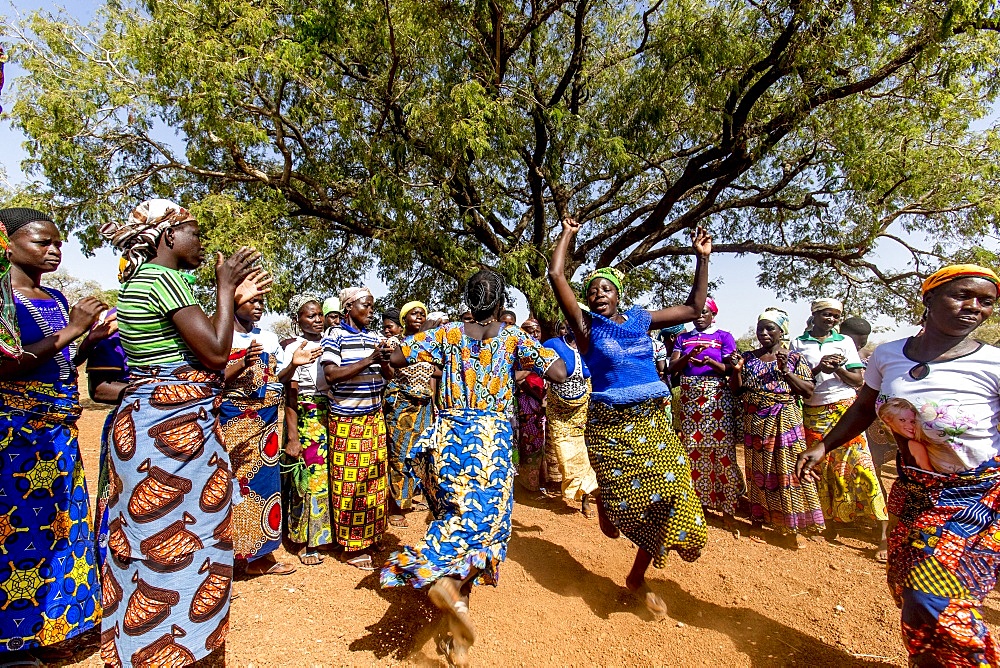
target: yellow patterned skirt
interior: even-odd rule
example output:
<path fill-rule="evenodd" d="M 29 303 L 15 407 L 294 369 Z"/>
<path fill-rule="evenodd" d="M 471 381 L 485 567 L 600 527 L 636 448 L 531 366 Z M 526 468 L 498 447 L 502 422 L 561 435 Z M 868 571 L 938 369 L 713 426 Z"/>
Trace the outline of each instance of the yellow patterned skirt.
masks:
<path fill-rule="evenodd" d="M 562 495 L 568 500 L 579 501 L 586 495 L 595 491 L 598 487 L 596 475 L 589 461 L 584 434 L 586 426 L 589 391 L 577 399 L 570 400 L 562 398 L 552 390 L 550 385 L 548 393 L 546 435 L 547 439 L 546 452 L 552 451 L 557 461 L 561 479 Z"/>
<path fill-rule="evenodd" d="M 825 518 L 829 521 L 851 523 L 865 516 L 876 521 L 887 521 L 888 517 L 885 500 L 865 437 L 863 433 L 843 446 L 834 450 L 827 455 L 821 468 L 818 489 Z M 810 447 L 828 433 L 852 404 L 854 400 L 850 399 L 826 405 L 803 407 L 803 419 L 807 443 Z"/>
<path fill-rule="evenodd" d="M 330 492 L 334 526 L 337 541 L 348 551 L 361 550 L 380 540 L 386 529 L 388 478 L 388 458 L 385 421 L 381 409 L 368 414 L 352 416 L 330 415 L 329 430 L 329 467 L 331 479 Z"/>

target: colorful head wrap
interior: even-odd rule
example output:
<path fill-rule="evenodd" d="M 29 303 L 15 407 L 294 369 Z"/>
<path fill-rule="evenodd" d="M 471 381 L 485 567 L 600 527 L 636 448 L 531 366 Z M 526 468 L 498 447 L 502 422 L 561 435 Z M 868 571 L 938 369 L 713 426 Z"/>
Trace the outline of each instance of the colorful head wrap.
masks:
<path fill-rule="evenodd" d="M 428 311 L 426 305 L 422 302 L 415 300 L 408 302 L 404 304 L 400 310 L 400 318 L 404 319 L 408 313 L 412 310 L 416 308 L 420 308 L 424 311 L 426 316 Z"/>
<path fill-rule="evenodd" d="M 586 294 L 592 282 L 600 278 L 604 278 L 613 284 L 616 288 L 620 297 L 622 293 L 622 282 L 624 278 L 624 274 L 618 269 L 611 267 L 603 267 L 595 270 L 588 276 L 584 284 L 583 291 Z"/>
<path fill-rule="evenodd" d="M 321 298 L 311 293 L 302 293 L 293 296 L 289 302 L 290 313 L 293 319 L 297 319 L 299 313 L 303 306 L 311 302 L 315 302 L 318 304 L 323 304 Z"/>
<path fill-rule="evenodd" d="M 350 287 L 340 291 L 339 298 L 344 313 L 356 302 L 362 299 L 366 296 L 373 296 L 369 288 L 363 286 L 361 287 Z"/>
<path fill-rule="evenodd" d="M 339 297 L 330 297 L 322 302 L 322 312 L 324 317 L 330 313 L 335 312 L 340 312 L 341 304 Z"/>
<path fill-rule="evenodd" d="M 759 315 L 757 321 L 767 320 L 776 324 L 780 327 L 785 335 L 789 335 L 789 316 L 785 311 L 775 308 L 769 308 Z"/>
<path fill-rule="evenodd" d="M 672 336 L 677 335 L 681 333 L 685 330 L 685 325 L 682 323 L 672 326 L 661 329 L 661 334 Z"/>
<path fill-rule="evenodd" d="M 921 291 L 922 296 L 946 283 L 962 278 L 974 277 L 986 279 L 1000 288 L 1000 277 L 993 271 L 985 267 L 973 264 L 948 265 L 947 266 L 930 275 L 922 284 Z"/>
<path fill-rule="evenodd" d="M 169 228 L 196 220 L 188 210 L 169 200 L 163 199 L 151 199 L 143 202 L 133 210 L 125 223 L 110 222 L 101 226 L 100 233 L 123 253 L 123 265 L 118 276 L 121 283 L 131 279 L 142 264 L 155 257 L 159 239 L 163 231 Z"/>
<path fill-rule="evenodd" d="M 719 310 L 716 301 L 711 297 L 707 297 L 705 301 L 705 307 L 714 315 L 718 315 Z"/>
<path fill-rule="evenodd" d="M 35 209 L 23 207 L 0 209 L 0 222 L 6 229 L 6 233 L 8 237 L 12 235 L 21 228 L 33 222 L 41 221 L 54 222 L 49 215 Z"/>
<path fill-rule="evenodd" d="M 811 313 L 815 313 L 822 310 L 833 309 L 842 313 L 844 309 L 844 305 L 840 300 L 833 298 L 821 298 L 812 302 L 811 307 Z"/>

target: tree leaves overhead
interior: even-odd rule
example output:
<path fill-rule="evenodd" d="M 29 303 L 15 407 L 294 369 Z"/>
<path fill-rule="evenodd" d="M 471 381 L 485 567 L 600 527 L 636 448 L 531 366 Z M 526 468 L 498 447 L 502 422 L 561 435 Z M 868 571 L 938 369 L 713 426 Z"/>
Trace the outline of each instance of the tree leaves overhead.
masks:
<path fill-rule="evenodd" d="M 13 56 L 31 75 L 19 80 L 12 119 L 27 134 L 28 167 L 45 195 L 91 248 L 99 242 L 95 228 L 153 194 L 181 200 L 202 217 L 212 249 L 254 243 L 282 270 L 279 298 L 300 286 L 329 291 L 355 281 L 376 265 L 397 299 L 415 296 L 456 304 L 460 280 L 480 266 L 494 266 L 527 295 L 533 311 L 548 319 L 556 314 L 543 276 L 561 216 L 574 215 L 586 223 L 570 259 L 571 271 L 610 263 L 631 271 L 634 291 L 650 290 L 654 304 L 674 298 L 691 256 L 687 232 L 698 223 L 713 231 L 717 252 L 760 255 L 759 283 L 794 298 L 838 291 L 856 306 L 899 316 L 914 306 L 917 278 L 951 258 L 970 257 L 999 220 L 996 129 L 970 130 L 970 124 L 987 115 L 997 95 L 998 21 L 994 4 L 932 0 L 720 2 L 664 0 L 643 3 L 553 0 L 354 0 L 149 0 L 140 3 L 110 0 L 91 26 L 43 13 L 6 29 L 21 36 Z"/>

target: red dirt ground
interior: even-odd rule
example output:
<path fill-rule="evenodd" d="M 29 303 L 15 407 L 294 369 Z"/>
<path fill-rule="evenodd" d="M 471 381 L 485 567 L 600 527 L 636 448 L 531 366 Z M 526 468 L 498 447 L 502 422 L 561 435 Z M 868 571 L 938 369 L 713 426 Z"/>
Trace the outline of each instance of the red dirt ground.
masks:
<path fill-rule="evenodd" d="M 905 665 L 897 611 L 887 591 L 883 567 L 873 560 L 874 545 L 865 531 L 853 530 L 830 544 L 810 543 L 806 550 L 792 551 L 777 537 L 762 545 L 713 527 L 703 558 L 690 565 L 673 556 L 667 569 L 650 573 L 651 586 L 667 601 L 672 619 L 653 623 L 622 587 L 636 550 L 626 539 L 610 540 L 599 531 L 596 520 L 588 520 L 559 500 L 538 500 L 520 493 L 513 515 L 514 534 L 498 588 L 478 587 L 472 596 L 472 614 L 480 636 L 470 655 L 474 664 L 510 666 L 568 665 L 745 666 L 794 666 Z M 406 588 L 380 590 L 377 574 L 366 574 L 327 557 L 324 563 L 284 577 L 263 577 L 235 582 L 226 660 L 229 667 L 297 666 L 448 665 L 437 646 L 445 624 L 423 593 Z M 105 411 L 89 409 L 81 419 L 81 441 L 92 491 L 96 480 L 100 430 Z M 427 522 L 414 512 L 408 529 L 390 529 L 380 556 L 421 537 Z M 79 651 L 71 666 L 102 666 L 95 646 Z M 1000 600 L 994 594 L 986 604 L 989 623 L 1000 624 Z M 281 551 L 279 559 L 298 561 Z"/>

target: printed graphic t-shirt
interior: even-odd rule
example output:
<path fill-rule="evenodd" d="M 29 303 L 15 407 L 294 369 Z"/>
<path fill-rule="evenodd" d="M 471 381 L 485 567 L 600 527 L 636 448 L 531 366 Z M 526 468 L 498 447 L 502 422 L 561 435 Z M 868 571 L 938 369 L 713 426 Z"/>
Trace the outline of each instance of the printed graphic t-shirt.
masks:
<path fill-rule="evenodd" d="M 915 439 L 927 446 L 929 460 L 937 472 L 950 473 L 973 469 L 996 456 L 1000 447 L 1000 432 L 997 427 L 1000 416 L 1000 349 L 986 345 L 966 356 L 946 362 L 931 363 L 928 375 L 921 380 L 914 380 L 908 373 L 917 363 L 903 353 L 906 338 L 879 345 L 868 361 L 864 382 L 878 393 L 877 408 L 894 397 L 908 401 L 916 413 L 919 429 Z"/>

